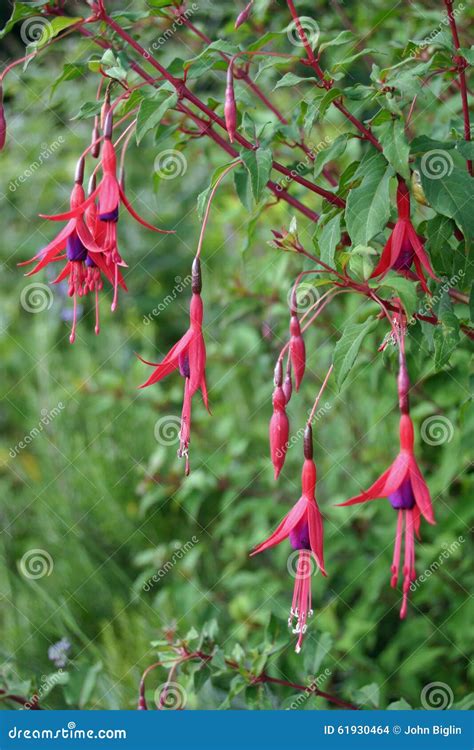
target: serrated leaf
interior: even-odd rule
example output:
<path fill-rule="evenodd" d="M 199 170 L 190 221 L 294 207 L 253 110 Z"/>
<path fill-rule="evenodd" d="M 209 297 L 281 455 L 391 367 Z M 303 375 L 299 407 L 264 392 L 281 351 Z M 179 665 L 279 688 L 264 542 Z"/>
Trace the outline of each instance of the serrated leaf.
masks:
<path fill-rule="evenodd" d="M 418 301 L 416 285 L 413 281 L 397 274 L 391 272 L 383 279 L 383 286 L 379 288 L 383 295 L 388 289 L 395 293 L 400 299 L 408 318 L 411 318 L 417 308 L 417 301 Z"/>
<path fill-rule="evenodd" d="M 272 151 L 267 148 L 261 147 L 253 151 L 243 150 L 241 153 L 241 158 L 250 175 L 252 191 L 257 204 L 261 199 L 266 185 L 270 177 L 272 166 Z"/>
<path fill-rule="evenodd" d="M 347 376 L 354 365 L 364 339 L 370 332 L 374 330 L 377 324 L 376 320 L 371 318 L 361 324 L 350 324 L 346 326 L 341 337 L 337 343 L 334 352 L 333 360 L 336 379 L 337 384 L 340 389 Z"/>
<path fill-rule="evenodd" d="M 373 237 L 384 229 L 390 217 L 389 182 L 393 172 L 392 167 L 388 166 L 384 157 L 380 154 L 369 153 L 361 163 L 354 177 L 362 176 L 362 181 L 359 186 L 350 190 L 347 200 L 345 215 L 347 230 L 354 244 L 368 245 Z"/>
<path fill-rule="evenodd" d="M 137 144 L 139 144 L 145 135 L 159 124 L 167 111 L 176 105 L 178 97 L 176 93 L 171 93 L 168 91 L 159 90 L 152 98 L 144 98 L 141 103 L 137 118 L 136 135 Z"/>
<path fill-rule="evenodd" d="M 298 85 L 299 83 L 306 82 L 316 81 L 317 79 L 313 77 L 305 77 L 296 75 L 290 72 L 288 72 L 277 82 L 273 89 L 274 90 L 279 88 Z"/>
<path fill-rule="evenodd" d="M 405 178 L 409 180 L 410 172 L 408 162 L 410 147 L 407 140 L 403 121 L 399 119 L 395 119 L 391 117 L 387 122 L 375 127 L 376 134 L 383 148 L 383 153 L 389 164 L 391 164 L 395 171 Z"/>

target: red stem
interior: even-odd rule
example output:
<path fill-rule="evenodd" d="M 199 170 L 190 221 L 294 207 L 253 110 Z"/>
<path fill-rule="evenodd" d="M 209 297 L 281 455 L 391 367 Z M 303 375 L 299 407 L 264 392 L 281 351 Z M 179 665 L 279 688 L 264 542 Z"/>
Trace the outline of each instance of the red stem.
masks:
<path fill-rule="evenodd" d="M 464 57 L 459 55 L 455 61 L 457 65 L 462 104 L 464 125 L 464 136 L 466 141 L 471 141 L 471 135 L 469 107 L 465 69 L 467 62 Z M 455 49 L 459 54 L 460 50 L 460 44 L 456 21 L 453 11 L 453 0 L 443 0 L 447 10 L 448 19 Z M 473 175 L 473 164 L 471 160 L 467 160 L 467 167 L 470 174 Z"/>

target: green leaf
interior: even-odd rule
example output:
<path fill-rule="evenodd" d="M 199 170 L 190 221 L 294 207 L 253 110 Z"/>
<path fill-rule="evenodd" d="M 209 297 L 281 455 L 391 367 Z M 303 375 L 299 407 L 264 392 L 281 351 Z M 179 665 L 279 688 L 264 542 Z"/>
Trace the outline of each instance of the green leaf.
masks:
<path fill-rule="evenodd" d="M 235 169 L 234 172 L 234 182 L 237 194 L 243 206 L 250 212 L 253 208 L 252 192 L 250 182 L 250 176 L 248 170 L 242 166 Z"/>
<path fill-rule="evenodd" d="M 435 366 L 436 370 L 442 369 L 449 361 L 460 340 L 460 323 L 453 310 L 453 306 L 448 294 L 444 294 L 436 308 L 439 322 L 434 331 L 433 336 L 435 355 Z"/>
<path fill-rule="evenodd" d="M 387 122 L 375 127 L 376 134 L 383 148 L 383 154 L 394 170 L 406 179 L 409 179 L 410 173 L 408 162 L 410 147 L 406 138 L 403 120 L 390 118 L 391 119 Z"/>
<path fill-rule="evenodd" d="M 375 249 L 370 246 L 361 245 L 357 245 L 348 253 L 349 259 L 349 267 L 352 275 L 353 275 L 359 280 L 363 281 L 367 280 L 370 276 L 374 267 L 374 264 L 371 259 L 372 257 L 377 255 Z"/>
<path fill-rule="evenodd" d="M 141 103 L 137 118 L 136 135 L 138 145 L 145 135 L 159 124 L 167 111 L 176 105 L 178 98 L 176 93 L 171 93 L 167 90 L 159 89 L 152 98 L 144 98 Z"/>
<path fill-rule="evenodd" d="M 320 257 L 323 262 L 332 267 L 334 266 L 334 257 L 335 249 L 341 238 L 341 213 L 339 213 L 332 217 L 323 228 L 318 239 L 320 253 Z"/>
<path fill-rule="evenodd" d="M 79 111 L 75 116 L 71 118 L 72 120 L 88 118 L 100 113 L 102 105 L 101 101 L 94 101 L 92 102 L 85 102 L 81 107 Z"/>
<path fill-rule="evenodd" d="M 319 53 L 321 53 L 326 49 L 335 46 L 337 46 L 349 43 L 354 40 L 354 35 L 351 31 L 343 30 L 333 39 L 323 43 L 319 45 Z"/>
<path fill-rule="evenodd" d="M 60 84 L 66 81 L 73 80 L 77 78 L 84 77 L 87 70 L 86 65 L 79 63 L 67 63 L 63 65 L 63 70 L 61 74 L 56 80 L 52 86 L 51 91 L 51 98 L 60 85 Z"/>
<path fill-rule="evenodd" d="M 307 77 L 299 76 L 290 72 L 287 73 L 278 81 L 273 90 L 284 87 L 291 86 L 291 87 L 303 82 L 310 82 L 318 80 L 313 77 Z"/>
<path fill-rule="evenodd" d="M 233 162 L 229 162 L 219 167 L 213 172 L 209 186 L 203 191 L 198 195 L 197 202 L 197 209 L 199 220 L 202 220 L 204 214 L 208 199 L 212 190 L 215 185 L 217 180 L 220 176 Z"/>
<path fill-rule="evenodd" d="M 17 22 L 31 16 L 38 15 L 32 7 L 20 2 L 16 2 L 11 15 L 3 29 L 0 30 L 0 39 L 4 38 L 4 36 L 10 32 Z M 44 23 L 47 23 L 46 18 Z"/>
<path fill-rule="evenodd" d="M 411 318 L 417 308 L 418 299 L 416 285 L 413 281 L 399 275 L 391 271 L 383 280 L 383 286 L 378 289 L 383 294 L 389 290 L 396 293 L 394 295 L 399 297 L 404 308 L 408 318 Z"/>
<path fill-rule="evenodd" d="M 385 228 L 390 216 L 389 184 L 390 178 L 393 174 L 393 167 L 388 166 L 382 154 L 369 152 L 359 166 L 353 178 L 363 177 L 359 186 L 350 190 L 347 201 L 345 212 L 346 223 L 348 232 L 354 244 L 368 245 L 371 239 Z"/>
<path fill-rule="evenodd" d="M 347 134 L 342 134 L 333 140 L 327 147 L 320 151 L 318 149 L 316 156 L 314 170 L 313 174 L 315 178 L 318 178 L 321 173 L 324 166 L 329 162 L 337 159 L 343 154 L 347 146 L 348 136 Z"/>
<path fill-rule="evenodd" d="M 422 156 L 419 167 L 421 182 L 427 200 L 432 208 L 440 214 L 452 218 L 464 234 L 468 247 L 474 235 L 474 192 L 472 188 L 472 179 L 467 171 L 465 159 L 456 152 L 451 152 L 445 149 L 434 149 L 427 152 Z"/>
<path fill-rule="evenodd" d="M 267 148 L 261 147 L 253 151 L 242 150 L 241 154 L 241 158 L 250 175 L 252 191 L 257 204 L 261 199 L 266 185 L 270 177 L 272 166 L 272 151 Z"/>
<path fill-rule="evenodd" d="M 333 360 L 337 385 L 340 389 L 356 360 L 362 343 L 364 339 L 370 332 L 374 330 L 377 324 L 376 320 L 370 318 L 362 324 L 350 324 L 346 326 L 341 337 L 338 341 L 335 348 Z"/>
<path fill-rule="evenodd" d="M 38 40 L 33 35 L 33 29 L 24 29 L 25 38 L 31 36 L 32 42 L 27 47 L 28 53 L 32 51 L 39 50 L 52 39 L 58 35 L 62 31 L 84 20 L 82 17 L 57 17 L 51 20 L 45 18 Z M 40 22 L 40 17 L 38 17 L 38 25 Z"/>

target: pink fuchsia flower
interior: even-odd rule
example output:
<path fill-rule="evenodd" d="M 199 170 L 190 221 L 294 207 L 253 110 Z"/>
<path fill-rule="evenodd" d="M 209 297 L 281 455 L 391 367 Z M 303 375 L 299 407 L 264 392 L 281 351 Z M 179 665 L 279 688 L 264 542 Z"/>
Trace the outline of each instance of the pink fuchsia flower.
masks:
<path fill-rule="evenodd" d="M 206 349 L 202 331 L 203 315 L 203 305 L 201 297 L 201 279 L 200 262 L 197 257 L 193 262 L 192 273 L 192 296 L 190 306 L 190 324 L 188 329 L 182 337 L 171 349 L 160 363 L 149 362 L 139 357 L 146 364 L 153 366 L 155 370 L 146 382 L 142 384 L 140 388 L 147 387 L 158 382 L 178 368 L 185 381 L 183 405 L 181 420 L 179 457 L 186 457 L 186 474 L 189 474 L 189 449 L 191 425 L 191 399 L 200 388 L 205 406 L 209 411 L 205 369 L 206 363 Z"/>
<path fill-rule="evenodd" d="M 422 241 L 415 231 L 410 219 L 410 195 L 406 183 L 400 179 L 397 190 L 397 199 L 398 219 L 387 242 L 377 265 L 372 273 L 371 278 L 379 276 L 383 277 L 392 269 L 406 275 L 411 274 L 410 269 L 413 263 L 416 271 L 416 276 L 425 292 L 429 293 L 423 268 L 432 279 L 438 280 L 434 272 Z"/>
<path fill-rule="evenodd" d="M 289 430 L 289 421 L 286 412 L 287 395 L 282 386 L 282 365 L 281 360 L 278 360 L 275 370 L 275 376 L 274 380 L 275 386 L 272 397 L 273 411 L 269 426 L 270 455 L 274 469 L 274 478 L 277 479 L 285 462 L 286 454 L 288 446 Z"/>
<path fill-rule="evenodd" d="M 419 468 L 414 453 L 414 432 L 412 420 L 407 413 L 402 413 L 400 419 L 400 451 L 394 462 L 373 484 L 369 489 L 339 505 L 346 506 L 361 503 L 379 498 L 387 498 L 394 509 L 398 511 L 398 518 L 393 560 L 391 584 L 394 588 L 398 583 L 403 529 L 405 525 L 405 557 L 402 571 L 403 577 L 403 598 L 400 614 L 401 619 L 406 617 L 408 593 L 411 583 L 416 577 L 415 568 L 414 533 L 419 537 L 420 519 L 422 515 L 428 523 L 435 524 L 430 492 Z"/>
<path fill-rule="evenodd" d="M 297 654 L 301 649 L 302 641 L 307 628 L 307 618 L 312 614 L 311 601 L 311 589 L 312 555 L 322 575 L 327 576 L 324 564 L 323 543 L 323 523 L 315 495 L 317 473 L 315 464 L 313 460 L 312 431 L 311 427 L 307 425 L 304 438 L 304 453 L 305 459 L 302 472 L 302 495 L 290 512 L 285 516 L 275 531 L 266 540 L 255 547 L 250 556 L 252 556 L 279 544 L 285 539 L 289 539 L 292 548 L 299 553 L 298 557 L 294 591 L 288 624 L 293 628 L 293 619 L 296 618 L 296 624 L 293 631 L 298 637 L 296 648 Z"/>

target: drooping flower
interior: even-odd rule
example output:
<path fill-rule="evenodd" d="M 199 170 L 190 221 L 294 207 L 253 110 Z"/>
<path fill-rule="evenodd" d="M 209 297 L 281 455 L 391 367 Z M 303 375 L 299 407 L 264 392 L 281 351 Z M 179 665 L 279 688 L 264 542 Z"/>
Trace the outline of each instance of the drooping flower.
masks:
<path fill-rule="evenodd" d="M 304 375 L 306 360 L 305 343 L 302 335 L 299 321 L 296 313 L 292 311 L 290 322 L 290 356 L 295 378 L 295 385 L 296 391 L 298 391 Z"/>
<path fill-rule="evenodd" d="M 399 178 L 397 193 L 397 199 L 398 219 L 387 242 L 377 265 L 370 278 L 381 276 L 382 278 L 392 269 L 403 274 L 410 274 L 410 269 L 413 263 L 416 271 L 416 276 L 425 292 L 429 293 L 423 268 L 432 279 L 438 280 L 434 272 L 422 241 L 415 231 L 410 219 L 410 195 L 406 182 Z"/>
<path fill-rule="evenodd" d="M 412 421 L 408 413 L 402 413 L 400 419 L 400 452 L 390 467 L 366 491 L 339 505 L 346 506 L 361 503 L 379 498 L 388 498 L 393 508 L 398 511 L 398 519 L 393 560 L 391 585 L 395 587 L 398 581 L 403 525 L 405 525 L 405 558 L 402 570 L 403 578 L 403 598 L 400 614 L 402 619 L 406 616 L 408 593 L 411 582 L 415 577 L 414 531 L 419 538 L 420 519 L 422 515 L 428 523 L 435 524 L 429 489 L 422 475 L 414 455 L 414 431 Z"/>
<path fill-rule="evenodd" d="M 282 386 L 282 367 L 281 360 L 278 360 L 275 370 L 275 376 L 274 380 L 275 386 L 272 397 L 273 411 L 269 426 L 270 453 L 272 462 L 274 469 L 274 478 L 277 479 L 285 462 L 286 454 L 288 446 L 289 428 L 289 421 L 286 412 L 286 408 L 287 398 Z"/>
<path fill-rule="evenodd" d="M 315 495 L 317 471 L 313 458 L 312 435 L 312 428 L 307 425 L 304 438 L 304 461 L 302 473 L 302 495 L 290 512 L 285 516 L 275 531 L 251 552 L 252 556 L 270 548 L 288 538 L 293 549 L 298 552 L 294 591 L 288 624 L 298 636 L 295 652 L 299 653 L 307 626 L 307 618 L 312 614 L 311 601 L 311 593 L 312 555 L 321 574 L 327 575 L 324 564 L 323 543 L 323 523 Z M 293 619 L 296 618 L 296 624 L 293 629 Z"/>
<path fill-rule="evenodd" d="M 234 92 L 233 77 L 233 65 L 231 61 L 228 67 L 226 84 L 224 112 L 226 128 L 228 133 L 230 142 L 233 143 L 235 139 L 236 130 L 237 112 Z"/>
<path fill-rule="evenodd" d="M 201 275 L 199 258 L 195 258 L 192 269 L 192 296 L 190 306 L 190 324 L 188 330 L 171 349 L 160 363 L 152 363 L 140 358 L 144 363 L 152 366 L 156 369 L 144 384 L 140 388 L 147 387 L 158 382 L 178 368 L 185 381 L 183 407 L 181 419 L 179 457 L 186 457 L 186 474 L 189 474 L 189 449 L 191 425 L 191 399 L 200 388 L 205 406 L 209 411 L 205 369 L 206 363 L 206 349 L 202 331 L 203 315 L 203 305 L 201 295 Z"/>

